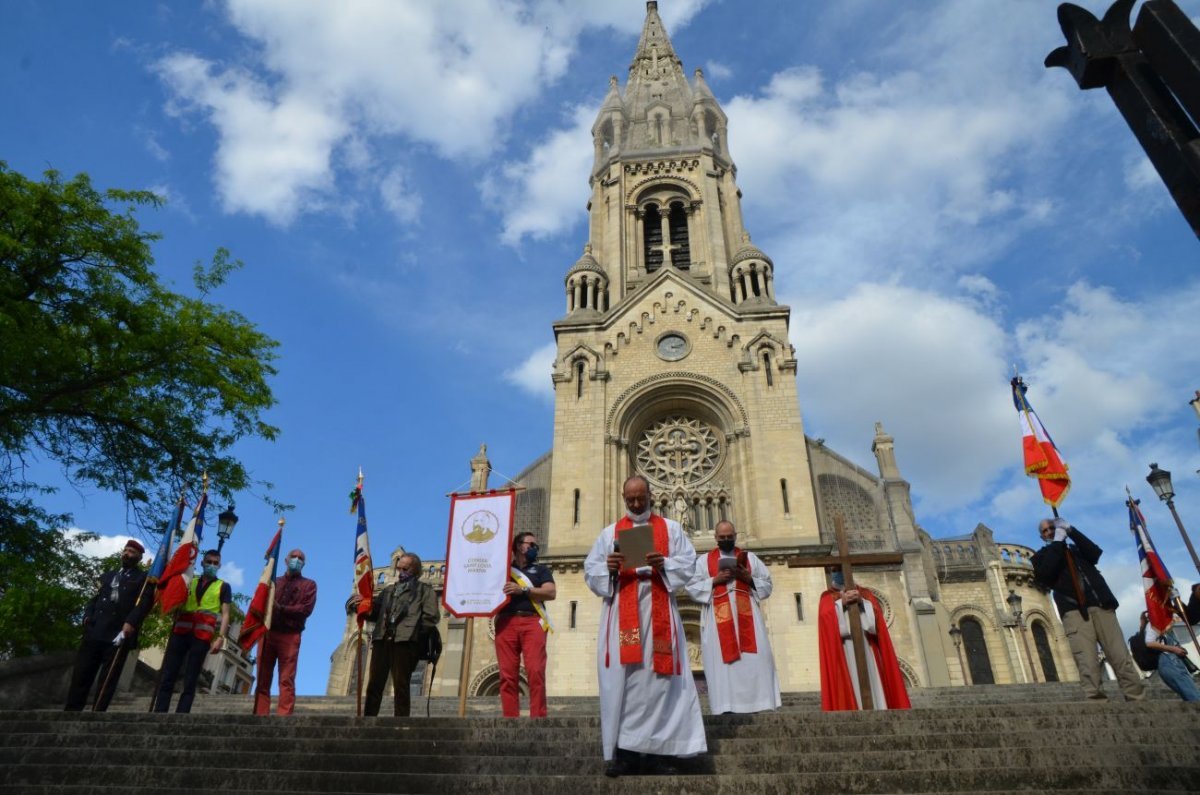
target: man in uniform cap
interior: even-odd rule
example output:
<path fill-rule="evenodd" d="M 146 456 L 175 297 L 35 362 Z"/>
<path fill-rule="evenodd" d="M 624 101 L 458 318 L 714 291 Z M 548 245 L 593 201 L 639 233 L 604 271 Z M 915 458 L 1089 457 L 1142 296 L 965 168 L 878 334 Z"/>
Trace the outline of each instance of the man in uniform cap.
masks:
<path fill-rule="evenodd" d="M 121 568 L 103 573 L 98 580 L 99 588 L 85 608 L 83 624 L 83 640 L 78 653 L 65 707 L 69 711 L 82 711 L 98 673 L 103 671 L 102 688 L 95 701 L 95 710 L 104 711 L 110 702 L 129 649 L 137 647 L 138 630 L 153 602 L 153 589 L 145 588 L 146 573 L 138 566 L 144 553 L 144 546 L 131 538 L 121 551 Z"/>

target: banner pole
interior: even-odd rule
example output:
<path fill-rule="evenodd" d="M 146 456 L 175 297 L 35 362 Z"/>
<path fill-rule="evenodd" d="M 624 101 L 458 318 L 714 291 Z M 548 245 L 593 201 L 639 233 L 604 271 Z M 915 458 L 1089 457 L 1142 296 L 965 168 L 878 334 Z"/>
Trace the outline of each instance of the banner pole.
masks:
<path fill-rule="evenodd" d="M 363 635 L 361 625 L 357 632 L 356 653 L 356 689 L 357 693 L 356 708 L 356 716 L 361 718 L 363 715 L 363 707 L 362 703 L 363 687 L 362 655 Z"/>
<path fill-rule="evenodd" d="M 1088 609 L 1085 602 L 1085 597 L 1074 559 L 1068 545 L 1065 551 L 1065 558 L 1075 594 L 1082 618 L 1085 622 L 1089 620 Z M 1056 506 L 1051 506 L 1053 515 L 1056 520 L 1060 517 Z"/>
<path fill-rule="evenodd" d="M 458 717 L 466 717 L 466 704 L 468 684 L 469 669 L 472 652 L 474 617 L 467 617 L 464 640 L 463 659 L 460 668 Z"/>
<path fill-rule="evenodd" d="M 1175 607 L 1179 614 L 1183 619 L 1183 623 L 1191 637 L 1194 646 L 1200 655 L 1200 642 L 1193 628 L 1186 618 L 1186 611 L 1181 599 L 1178 595 L 1175 599 Z"/>

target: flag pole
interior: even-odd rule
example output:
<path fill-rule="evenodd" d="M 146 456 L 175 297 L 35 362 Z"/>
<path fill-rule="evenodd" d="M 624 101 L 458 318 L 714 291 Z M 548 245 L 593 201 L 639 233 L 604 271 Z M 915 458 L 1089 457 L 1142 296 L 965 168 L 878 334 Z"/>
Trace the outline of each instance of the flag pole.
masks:
<path fill-rule="evenodd" d="M 474 618 L 469 616 L 466 620 L 463 655 L 463 659 L 460 669 L 458 715 L 465 718 L 466 712 L 466 704 L 470 661 L 472 653 Z"/>
<path fill-rule="evenodd" d="M 357 692 L 356 707 L 356 717 L 363 717 L 363 707 L 362 703 L 363 691 L 363 674 L 362 667 L 363 657 L 362 653 L 363 641 L 363 633 L 361 625 L 357 631 L 356 654 L 356 688 Z"/>
<path fill-rule="evenodd" d="M 1077 602 L 1080 606 L 1080 613 L 1085 621 L 1090 620 L 1086 610 L 1085 597 L 1074 559 L 1069 546 L 1064 540 L 1065 550 L 1065 558 L 1075 594 Z M 1053 515 L 1056 520 L 1060 517 L 1056 506 L 1051 506 Z"/>
<path fill-rule="evenodd" d="M 118 660 L 127 640 L 123 635 L 120 642 L 117 646 L 107 667 L 107 671 L 100 688 L 97 692 L 95 700 L 93 704 L 92 711 L 99 711 L 99 704 L 109 684 Z M 150 578 L 146 577 L 143 581 L 139 594 L 135 602 L 135 607 L 141 604 L 142 600 L 145 596 L 146 589 L 150 582 Z"/>
<path fill-rule="evenodd" d="M 358 612 L 356 606 L 356 619 L 357 623 L 355 668 L 356 672 L 356 717 L 363 718 L 363 628 L 364 620 Z M 362 489 L 364 478 L 361 465 L 358 470 L 356 489 L 359 499 L 362 499 Z M 359 582 L 357 573 L 353 585 L 355 593 L 358 593 Z M 372 591 L 374 574 L 372 570 Z"/>
<path fill-rule="evenodd" d="M 1069 544 L 1064 539 L 1064 550 L 1067 567 L 1081 616 L 1084 621 L 1090 620 L 1087 610 L 1084 592 Z M 1010 383 L 1015 398 L 1019 400 L 1018 410 L 1031 411 L 1025 398 L 1023 389 L 1024 384 L 1016 364 L 1013 365 L 1014 376 Z M 1055 519 L 1060 519 L 1057 505 L 1051 504 L 1052 514 Z M 1066 496 L 1060 494 L 1060 499 Z M 1040 417 L 1037 422 L 1040 424 Z"/>
<path fill-rule="evenodd" d="M 1187 619 L 1185 609 L 1180 596 L 1176 595 L 1174 602 L 1174 606 L 1178 613 L 1183 619 L 1183 623 L 1186 628 L 1199 655 L 1200 655 L 1200 640 L 1197 636 L 1195 631 Z"/>
<path fill-rule="evenodd" d="M 164 552 L 166 564 L 170 562 L 172 553 L 171 547 L 177 536 L 182 536 L 183 518 L 182 510 L 178 510 L 176 525 L 171 534 L 171 539 Z M 147 713 L 153 713 L 162 679 L 165 659 L 165 645 L 163 658 L 160 664 L 153 688 Z M 180 506 L 185 506 L 186 488 L 182 488 L 180 493 L 179 502 Z M 207 472 L 205 471 L 203 477 L 203 491 L 207 492 Z M 168 631 L 168 643 L 173 633 Z M 155 598 L 157 602 L 160 595 L 156 593 Z M 155 583 L 157 591 L 158 582 L 156 579 Z"/>

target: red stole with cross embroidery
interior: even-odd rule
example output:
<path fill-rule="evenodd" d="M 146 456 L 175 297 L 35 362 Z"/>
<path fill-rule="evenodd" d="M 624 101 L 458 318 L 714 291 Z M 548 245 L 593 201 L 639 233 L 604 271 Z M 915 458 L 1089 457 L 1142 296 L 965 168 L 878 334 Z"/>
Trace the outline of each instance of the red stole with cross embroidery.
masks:
<path fill-rule="evenodd" d="M 742 653 L 757 653 L 756 639 L 752 608 L 748 590 L 737 601 L 737 630 L 735 635 L 734 622 L 727 584 L 721 583 L 713 587 L 712 602 L 718 637 L 724 663 L 731 663 L 739 659 Z M 715 576 L 719 571 L 720 549 L 713 549 L 708 556 L 708 569 L 710 576 Z M 739 566 L 750 567 L 745 551 L 735 548 L 734 554 Z"/>
<path fill-rule="evenodd" d="M 656 673 L 670 675 L 680 672 L 674 652 L 669 595 L 662 574 L 655 570 L 651 576 L 651 635 L 653 654 L 653 669 Z M 639 576 L 631 569 L 619 573 L 619 628 L 620 662 L 624 664 L 640 664 L 644 660 L 638 601 Z M 655 550 L 665 557 L 669 555 L 669 537 L 666 521 L 660 516 L 652 514 L 649 521 L 652 528 Z M 620 533 L 635 526 L 630 518 L 626 515 L 615 525 L 615 540 L 620 544 Z"/>

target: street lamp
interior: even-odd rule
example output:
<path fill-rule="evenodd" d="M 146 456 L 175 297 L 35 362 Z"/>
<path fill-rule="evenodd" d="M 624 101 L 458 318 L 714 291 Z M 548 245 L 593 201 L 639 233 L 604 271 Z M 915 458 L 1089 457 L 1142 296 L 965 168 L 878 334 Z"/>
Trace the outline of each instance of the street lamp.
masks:
<path fill-rule="evenodd" d="M 218 516 L 218 526 L 217 533 L 219 541 L 217 550 L 219 554 L 225 543 L 230 537 L 239 519 L 234 510 L 234 506 L 232 505 Z"/>
<path fill-rule="evenodd" d="M 957 625 L 952 625 L 948 632 L 953 641 L 963 677 L 964 686 L 970 684 L 969 673 L 967 668 L 964 663 L 961 648 L 962 641 L 961 636 L 961 631 Z"/>
<path fill-rule="evenodd" d="M 1030 652 L 1026 630 L 1026 625 L 1022 618 L 1022 597 L 1014 592 L 1011 588 L 1006 601 L 1015 620 L 1020 632 L 1031 676 L 1034 682 L 1038 681 L 1037 674 L 1033 664 L 1032 656 Z"/>
<path fill-rule="evenodd" d="M 1159 468 L 1156 463 L 1150 463 L 1150 473 L 1146 479 L 1160 499 L 1166 503 L 1174 519 L 1198 572 L 1200 572 L 1200 561 L 1173 502 L 1174 493 L 1172 485 L 1170 472 Z"/>

